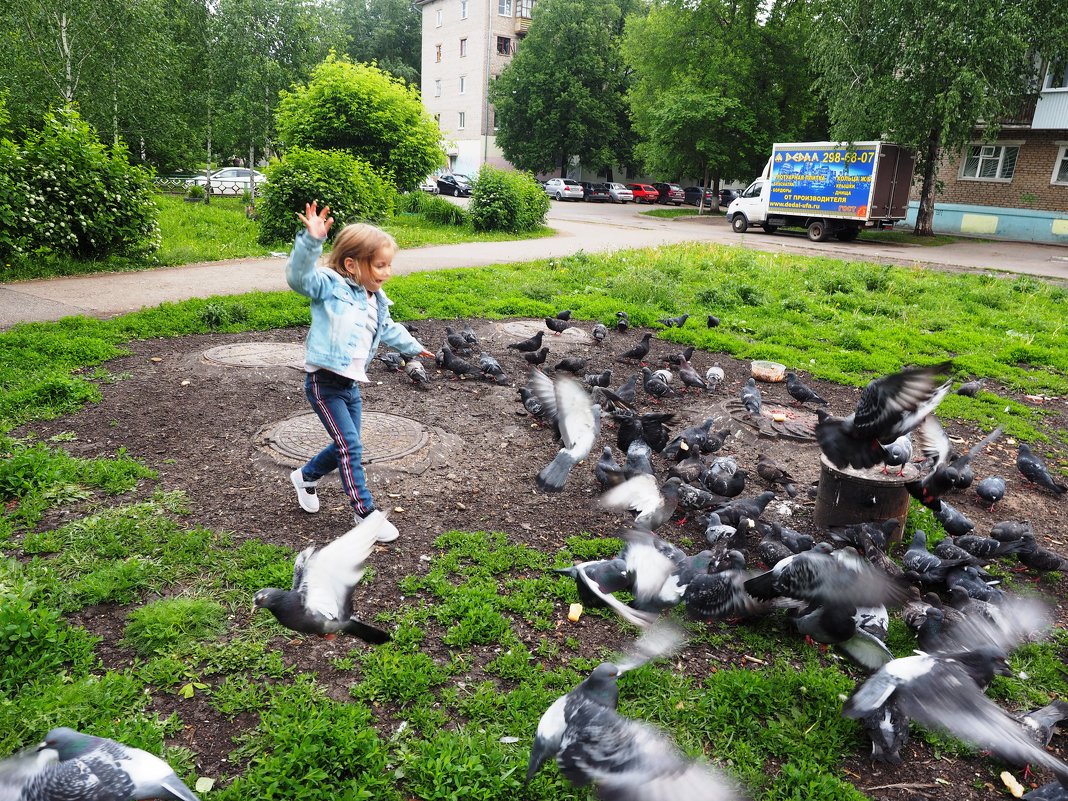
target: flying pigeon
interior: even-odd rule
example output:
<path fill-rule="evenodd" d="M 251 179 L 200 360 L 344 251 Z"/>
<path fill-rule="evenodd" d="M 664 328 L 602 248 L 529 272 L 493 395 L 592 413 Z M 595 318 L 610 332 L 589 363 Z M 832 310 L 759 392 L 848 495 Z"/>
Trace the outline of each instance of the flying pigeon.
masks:
<path fill-rule="evenodd" d="M 786 372 L 786 382 L 787 390 L 791 397 L 800 404 L 811 402 L 819 404 L 826 405 L 827 401 L 799 379 L 795 372 Z"/>
<path fill-rule="evenodd" d="M 197 797 L 178 777 L 168 764 L 149 752 L 128 746 L 113 740 L 84 734 L 62 726 L 49 731 L 42 742 L 0 762 L 0 798 L 13 801 L 112 801 L 140 801 L 144 799 L 166 799 L 170 801 L 198 801 Z"/>
<path fill-rule="evenodd" d="M 799 632 L 817 642 L 836 645 L 861 666 L 872 671 L 877 670 L 894 659 L 893 655 L 880 639 L 861 626 L 857 608 L 853 604 L 830 601 L 823 603 L 813 603 L 794 615 L 793 620 Z M 885 617 L 885 607 L 881 614 Z"/>
<path fill-rule="evenodd" d="M 352 634 L 370 643 L 379 644 L 389 641 L 390 635 L 355 618 L 351 612 L 351 601 L 354 590 L 364 572 L 364 563 L 385 527 L 390 526 L 384 514 L 374 512 L 356 526 L 321 549 L 311 546 L 304 549 L 295 560 L 292 590 L 269 588 L 259 590 L 254 597 L 254 609 L 267 608 L 283 626 L 297 632 L 320 635 L 330 639 L 338 633 Z"/>
<path fill-rule="evenodd" d="M 816 426 L 816 435 L 824 455 L 838 468 L 850 467 L 864 468 L 873 466 L 884 460 L 884 445 L 913 430 L 935 410 L 952 385 L 950 379 L 936 386 L 936 378 L 948 371 L 951 365 L 947 362 L 935 366 L 906 369 L 871 381 L 860 395 L 855 411 L 845 418 L 826 415 Z"/>
<path fill-rule="evenodd" d="M 507 345 L 507 349 L 513 349 L 524 353 L 528 353 L 536 351 L 542 347 L 542 339 L 545 331 L 538 331 L 535 335 L 525 340 Z"/>
<path fill-rule="evenodd" d="M 555 335 L 559 335 L 564 331 L 571 327 L 571 323 L 564 319 L 560 319 L 552 317 L 546 317 L 545 320 L 546 327 L 553 331 Z"/>
<path fill-rule="evenodd" d="M 532 366 L 538 366 L 545 363 L 549 351 L 548 347 L 542 347 L 541 349 L 534 352 L 525 352 L 522 354 L 525 361 Z"/>
<path fill-rule="evenodd" d="M 768 605 L 756 600 L 745 591 L 744 584 L 750 574 L 746 571 L 744 556 L 737 549 L 727 552 L 727 567 L 719 571 L 696 576 L 690 580 L 683 595 L 683 600 L 687 616 L 691 619 L 704 621 L 752 617 L 766 610 Z"/>
<path fill-rule="evenodd" d="M 616 314 L 617 319 L 616 326 L 617 332 L 622 333 L 626 332 L 630 326 L 628 314 L 624 311 L 618 311 Z"/>
<path fill-rule="evenodd" d="M 592 327 L 591 334 L 594 340 L 599 344 L 603 342 L 606 338 L 608 333 L 607 327 L 602 323 L 598 322 Z"/>
<path fill-rule="evenodd" d="M 1059 495 L 1064 494 L 1068 489 L 1065 484 L 1057 481 L 1050 474 L 1043 460 L 1032 452 L 1028 445 L 1020 442 L 1016 463 L 1020 473 L 1030 482 L 1034 483 Z"/>
<path fill-rule="evenodd" d="M 759 419 L 761 415 L 762 403 L 762 398 L 761 393 L 755 383 L 755 379 L 751 377 L 747 381 L 741 392 L 741 400 L 743 405 L 749 413 L 752 418 Z"/>
<path fill-rule="evenodd" d="M 689 313 L 685 313 L 677 317 L 661 318 L 656 321 L 669 328 L 676 327 L 683 328 L 689 316 Z"/>
<path fill-rule="evenodd" d="M 624 560 L 618 557 L 613 559 L 585 562 L 565 568 L 554 568 L 554 572 L 570 576 L 575 580 L 579 598 L 585 606 L 610 608 L 626 620 L 640 628 L 646 628 L 653 624 L 659 616 L 656 612 L 648 612 L 635 609 L 614 598 L 613 592 L 633 589 L 636 576 Z"/>
<path fill-rule="evenodd" d="M 573 466 L 587 457 L 599 434 L 600 428 L 600 407 L 592 403 L 590 396 L 577 381 L 563 376 L 554 381 L 537 369 L 531 371 L 529 386 L 544 407 L 558 432 L 562 447 L 552 461 L 538 473 L 537 480 L 538 486 L 545 492 L 556 492 L 561 490 Z"/>
<path fill-rule="evenodd" d="M 637 512 L 634 524 L 654 530 L 671 518 L 678 505 L 678 492 L 682 482 L 677 478 L 669 478 L 662 487 L 658 485 L 654 476 L 647 473 L 638 473 L 603 494 L 600 499 L 600 506 L 615 511 L 625 511 L 629 510 Z"/>
<path fill-rule="evenodd" d="M 651 348 L 651 339 L 654 337 L 652 333 L 647 332 L 642 337 L 638 344 L 618 356 L 618 360 L 636 360 L 640 362 L 647 356 Z"/>

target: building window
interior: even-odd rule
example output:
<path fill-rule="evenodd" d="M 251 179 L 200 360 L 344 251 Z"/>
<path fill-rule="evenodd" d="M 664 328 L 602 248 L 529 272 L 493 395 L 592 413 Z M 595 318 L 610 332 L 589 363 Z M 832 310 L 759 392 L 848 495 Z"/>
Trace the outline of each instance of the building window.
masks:
<path fill-rule="evenodd" d="M 498 0 L 498 12 L 500 16 L 512 17 L 512 0 Z"/>
<path fill-rule="evenodd" d="M 1065 57 L 1052 61 L 1047 68 L 1047 73 L 1043 88 L 1047 90 L 1068 90 L 1068 57 Z"/>
<path fill-rule="evenodd" d="M 441 28 L 443 21 L 443 11 L 439 9 L 436 13 L 436 26 Z"/>
<path fill-rule="evenodd" d="M 441 97 L 442 93 L 442 83 L 441 79 L 435 79 L 434 84 L 434 91 L 435 97 Z"/>
<path fill-rule="evenodd" d="M 490 118 L 492 122 L 492 130 L 496 133 L 498 130 L 498 120 L 496 116 L 495 108 L 490 107 L 489 112 Z"/>
<path fill-rule="evenodd" d="M 532 14 L 533 0 L 519 0 L 517 7 L 517 16 L 524 19 L 532 19 Z"/>
<path fill-rule="evenodd" d="M 468 19 L 468 0 L 461 0 L 460 7 L 460 19 Z"/>
<path fill-rule="evenodd" d="M 496 51 L 498 55 L 509 55 L 511 52 L 511 41 L 510 37 L 498 36 L 496 38 Z"/>
<path fill-rule="evenodd" d="M 975 144 L 970 146 L 968 153 L 963 164 L 960 177 L 964 179 L 999 181 L 1008 181 L 1012 179 L 1020 148 L 1016 146 Z"/>
<path fill-rule="evenodd" d="M 466 120 L 465 113 L 463 110 L 458 113 L 458 129 L 464 129 Z"/>
<path fill-rule="evenodd" d="M 465 94 L 466 88 L 466 76 L 459 76 L 459 94 Z"/>
<path fill-rule="evenodd" d="M 1059 149 L 1057 157 L 1054 164 L 1054 168 L 1051 183 L 1061 185 L 1068 185 L 1068 144 L 1062 144 Z"/>
<path fill-rule="evenodd" d="M 464 58 L 467 54 L 467 38 L 461 38 L 459 45 L 459 55 Z"/>
<path fill-rule="evenodd" d="M 442 45 L 439 44 L 435 46 L 436 59 L 435 57 L 436 62 L 442 62 Z"/>

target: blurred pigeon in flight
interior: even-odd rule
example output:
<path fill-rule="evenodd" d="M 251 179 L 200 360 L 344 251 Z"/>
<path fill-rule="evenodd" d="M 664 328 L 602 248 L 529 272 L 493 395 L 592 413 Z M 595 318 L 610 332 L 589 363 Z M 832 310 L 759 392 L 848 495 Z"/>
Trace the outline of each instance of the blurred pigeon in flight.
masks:
<path fill-rule="evenodd" d="M 560 377 L 554 381 L 539 370 L 532 370 L 529 386 L 547 411 L 547 416 L 554 422 L 562 447 L 552 461 L 540 471 L 537 477 L 537 484 L 543 491 L 556 492 L 562 490 L 568 476 L 574 465 L 586 458 L 600 432 L 600 407 L 592 403 L 590 396 L 578 382 L 568 377 Z"/>

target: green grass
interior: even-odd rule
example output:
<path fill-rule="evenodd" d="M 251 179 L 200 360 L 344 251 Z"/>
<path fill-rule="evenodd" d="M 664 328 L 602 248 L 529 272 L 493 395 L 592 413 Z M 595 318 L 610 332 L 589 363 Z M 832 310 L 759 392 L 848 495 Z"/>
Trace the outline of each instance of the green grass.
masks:
<path fill-rule="evenodd" d="M 659 218 L 673 218 L 698 215 L 699 211 L 696 207 L 692 208 L 679 207 L 675 208 L 654 209 L 641 212 L 641 215 Z M 712 212 L 706 212 L 707 215 Z"/>
<path fill-rule="evenodd" d="M 553 236 L 556 231 L 544 225 L 535 231 L 522 234 L 506 232 L 475 232 L 470 223 L 462 226 L 444 226 L 429 221 L 417 214 L 400 214 L 383 223 L 381 227 L 393 235 L 401 249 L 438 245 L 457 244 L 469 242 L 496 242 L 543 238 Z"/>

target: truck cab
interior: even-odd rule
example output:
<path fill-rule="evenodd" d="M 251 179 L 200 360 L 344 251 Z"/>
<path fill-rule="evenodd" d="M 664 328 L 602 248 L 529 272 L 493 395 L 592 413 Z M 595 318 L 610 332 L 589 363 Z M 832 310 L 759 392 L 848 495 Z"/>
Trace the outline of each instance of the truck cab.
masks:
<path fill-rule="evenodd" d="M 764 223 L 767 206 L 764 196 L 766 189 L 767 179 L 759 178 L 754 181 L 736 198 L 728 206 L 726 217 L 735 233 L 744 233 L 750 225 L 759 225 Z"/>

